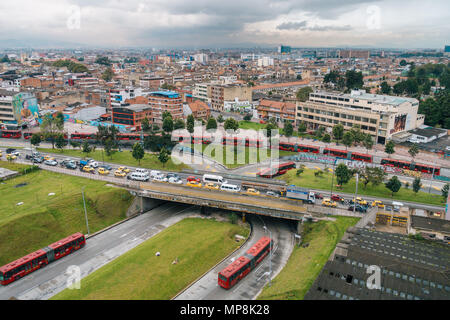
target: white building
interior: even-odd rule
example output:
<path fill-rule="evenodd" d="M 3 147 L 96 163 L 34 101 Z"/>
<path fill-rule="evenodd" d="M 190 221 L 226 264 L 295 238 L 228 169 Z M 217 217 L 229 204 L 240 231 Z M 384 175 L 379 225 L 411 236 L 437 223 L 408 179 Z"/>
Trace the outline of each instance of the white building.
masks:
<path fill-rule="evenodd" d="M 196 54 L 192 57 L 194 57 L 194 61 L 200 63 L 207 63 L 209 60 L 209 56 L 207 54 L 203 53 L 198 53 L 200 54 Z"/>
<path fill-rule="evenodd" d="M 258 60 L 258 67 L 264 67 L 273 66 L 274 64 L 274 59 L 266 56 L 259 59 Z"/>

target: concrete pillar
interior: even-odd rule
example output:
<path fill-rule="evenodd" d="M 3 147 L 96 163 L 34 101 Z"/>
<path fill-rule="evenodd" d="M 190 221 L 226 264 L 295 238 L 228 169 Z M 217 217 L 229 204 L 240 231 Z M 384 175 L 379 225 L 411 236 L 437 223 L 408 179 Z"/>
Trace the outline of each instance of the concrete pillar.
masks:
<path fill-rule="evenodd" d="M 301 235 L 303 231 L 303 220 L 299 220 L 298 222 L 297 220 L 297 234 Z"/>
<path fill-rule="evenodd" d="M 140 196 L 140 214 L 143 214 L 144 210 L 143 212 L 143 198 L 144 197 Z"/>
<path fill-rule="evenodd" d="M 244 212 L 242 215 L 242 222 L 245 223 L 246 221 L 246 217 Z"/>

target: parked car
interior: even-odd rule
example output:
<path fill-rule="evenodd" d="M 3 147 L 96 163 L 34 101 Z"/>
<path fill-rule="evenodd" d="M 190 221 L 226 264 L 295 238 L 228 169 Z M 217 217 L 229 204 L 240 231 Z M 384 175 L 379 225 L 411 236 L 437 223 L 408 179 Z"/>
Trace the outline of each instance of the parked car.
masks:
<path fill-rule="evenodd" d="M 45 160 L 44 163 L 45 165 L 56 166 L 58 164 L 57 161 L 53 160 Z"/>

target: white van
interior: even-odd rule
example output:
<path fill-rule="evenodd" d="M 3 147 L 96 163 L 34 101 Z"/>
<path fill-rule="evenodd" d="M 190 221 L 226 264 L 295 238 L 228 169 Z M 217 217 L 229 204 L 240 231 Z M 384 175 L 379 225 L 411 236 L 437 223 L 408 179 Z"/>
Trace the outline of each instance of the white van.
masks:
<path fill-rule="evenodd" d="M 240 192 L 240 187 L 236 185 L 225 183 L 221 185 L 220 190 L 224 191 L 233 192 Z"/>
<path fill-rule="evenodd" d="M 208 182 L 221 184 L 225 184 L 228 182 L 221 176 L 208 174 L 204 174 L 203 177 L 203 182 L 206 183 L 210 183 Z"/>
<path fill-rule="evenodd" d="M 136 172 L 142 173 L 147 175 L 150 173 L 145 169 L 144 169 L 139 168 L 135 169 L 135 173 Z"/>
<path fill-rule="evenodd" d="M 134 171 L 136 172 L 133 172 L 126 177 L 130 180 L 144 181 L 148 181 L 149 179 L 149 175 L 144 173 L 138 172 Z"/>
<path fill-rule="evenodd" d="M 161 175 L 161 172 L 157 170 L 151 170 L 150 172 L 150 176 L 153 178 L 157 176 Z"/>

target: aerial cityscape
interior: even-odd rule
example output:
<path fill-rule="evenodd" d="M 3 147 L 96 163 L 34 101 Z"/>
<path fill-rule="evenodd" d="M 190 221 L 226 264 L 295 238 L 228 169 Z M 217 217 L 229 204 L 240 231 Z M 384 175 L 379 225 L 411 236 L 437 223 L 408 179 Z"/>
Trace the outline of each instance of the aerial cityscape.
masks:
<path fill-rule="evenodd" d="M 276 303 L 290 299 L 295 308 L 304 300 L 370 300 L 450 300 L 450 3 L 436 0 L 428 7 L 417 1 L 226 1 L 92 1 L 2 1 L 0 12 L 0 300 L 169 300 L 175 306 L 167 318 L 277 316 Z"/>

